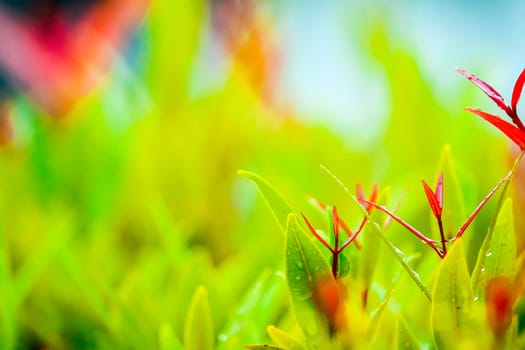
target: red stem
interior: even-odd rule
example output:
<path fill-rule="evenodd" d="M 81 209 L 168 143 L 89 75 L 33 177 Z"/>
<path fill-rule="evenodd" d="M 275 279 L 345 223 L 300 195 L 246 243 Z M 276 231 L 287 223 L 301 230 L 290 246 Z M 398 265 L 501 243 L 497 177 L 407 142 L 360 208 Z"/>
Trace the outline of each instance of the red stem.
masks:
<path fill-rule="evenodd" d="M 439 216 L 438 218 L 437 216 L 438 225 L 440 233 L 441 240 L 442 246 L 442 251 L 443 257 L 446 256 L 447 253 L 446 240 L 443 228 L 443 224 L 441 216 Z"/>
<path fill-rule="evenodd" d="M 396 221 L 430 247 L 437 253 L 440 258 L 444 258 L 444 255 L 434 243 L 434 241 L 427 237 L 409 224 L 390 211 L 385 207 L 369 201 L 361 200 L 361 201 L 372 205 L 377 209 L 382 211 L 388 215 L 394 220 Z"/>
<path fill-rule="evenodd" d="M 302 216 L 312 234 L 333 254 L 334 252 L 333 248 L 320 236 L 310 223 L 303 213 L 301 213 Z"/>

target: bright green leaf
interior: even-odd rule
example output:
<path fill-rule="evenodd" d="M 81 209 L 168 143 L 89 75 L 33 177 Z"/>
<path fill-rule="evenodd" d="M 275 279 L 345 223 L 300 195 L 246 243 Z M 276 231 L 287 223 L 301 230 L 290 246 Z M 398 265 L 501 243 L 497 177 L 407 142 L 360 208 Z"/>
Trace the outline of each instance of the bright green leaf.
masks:
<path fill-rule="evenodd" d="M 316 309 L 314 302 L 314 292 L 318 287 L 320 283 L 326 283 L 335 282 L 332 277 L 330 267 L 319 249 L 301 227 L 295 214 L 290 214 L 286 231 L 286 274 L 291 297 L 292 305 L 297 319 L 305 337 L 308 346 L 312 348 L 320 348 L 323 336 L 327 334 L 327 328 L 325 320 Z"/>
<path fill-rule="evenodd" d="M 506 181 L 506 182 L 501 190 L 501 194 L 498 203 L 496 211 L 492 219 L 488 229 L 487 234 L 479 251 L 478 258 L 476 264 L 472 273 L 472 283 L 474 292 L 479 290 L 479 286 L 481 274 L 481 271 L 484 265 L 484 260 L 487 254 L 489 254 L 491 241 L 494 234 L 496 225 L 499 218 L 499 214 L 503 209 L 507 196 L 507 192 L 509 187 L 510 181 Z M 512 176 L 516 170 L 522 158 L 525 154 L 523 151 L 515 161 L 511 170 L 510 171 L 508 176 Z M 503 221 L 508 219 L 502 218 Z"/>
<path fill-rule="evenodd" d="M 272 212 L 280 227 L 283 233 L 285 231 L 288 217 L 289 214 L 293 213 L 293 211 L 287 203 L 277 191 L 263 179 L 257 175 L 246 171 L 238 171 L 239 175 L 248 179 L 254 182 L 257 186 L 260 192 L 272 211 Z"/>
<path fill-rule="evenodd" d="M 473 299 L 473 295 L 462 240 L 460 239 L 454 243 L 445 258 L 440 264 L 434 286 L 432 304 L 432 325 L 435 344 L 440 349 L 451 349 L 466 335 L 471 323 L 470 318 Z"/>
<path fill-rule="evenodd" d="M 515 263 L 517 251 L 514 227 L 514 223 L 512 199 L 508 198 L 504 203 L 499 213 L 492 234 L 486 238 L 490 239 L 487 250 L 483 249 L 478 257 L 478 261 L 476 265 L 479 270 L 479 279 L 474 287 L 476 292 L 480 292 L 483 289 L 487 282 L 497 276 L 504 276 L 513 279 L 515 272 Z"/>
<path fill-rule="evenodd" d="M 273 321 L 276 316 L 282 310 L 283 304 L 283 299 L 286 295 L 286 286 L 283 276 L 265 269 L 260 275 L 239 302 L 239 303 L 221 331 L 218 340 L 217 349 L 227 349 L 233 339 L 244 338 L 253 339 L 246 342 L 260 340 L 256 336 L 262 337 L 264 333 L 264 326 Z"/>
<path fill-rule="evenodd" d="M 208 293 L 204 287 L 200 286 L 197 289 L 190 304 L 184 330 L 184 344 L 186 350 L 210 350 L 214 349 L 214 333 L 213 322 L 209 304 L 208 301 Z"/>
<path fill-rule="evenodd" d="M 303 350 L 304 346 L 297 340 L 293 336 L 278 328 L 272 325 L 267 327 L 267 331 L 270 337 L 277 345 L 282 347 L 288 350 Z"/>

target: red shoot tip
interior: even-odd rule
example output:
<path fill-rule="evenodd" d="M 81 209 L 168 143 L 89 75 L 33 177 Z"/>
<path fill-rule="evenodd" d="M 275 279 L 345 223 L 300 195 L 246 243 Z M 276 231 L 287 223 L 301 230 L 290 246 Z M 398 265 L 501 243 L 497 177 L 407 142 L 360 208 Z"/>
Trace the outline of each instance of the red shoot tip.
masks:
<path fill-rule="evenodd" d="M 435 194 L 432 190 L 424 180 L 422 180 L 422 184 L 429 204 L 433 213 L 436 218 L 440 218 L 442 214 L 442 183 L 441 181 L 441 186 L 439 179 L 436 188 L 436 192 Z M 438 191 L 438 189 L 441 194 L 441 198 L 438 198 L 436 194 Z M 442 179 L 440 176 L 440 180 L 442 181 Z"/>
<path fill-rule="evenodd" d="M 517 104 L 519 101 L 525 81 L 525 68 L 520 74 L 517 79 L 513 90 L 511 104 L 512 111 L 517 115 Z"/>
<path fill-rule="evenodd" d="M 339 238 L 339 224 L 340 226 L 339 220 L 339 218 L 335 204 L 332 208 L 332 217 L 334 229 L 334 235 L 335 239 L 336 249 L 337 251 L 337 247 Z"/>
<path fill-rule="evenodd" d="M 464 109 L 475 114 L 481 117 L 504 133 L 508 137 L 517 145 L 519 146 L 521 150 L 525 150 L 525 131 L 521 130 L 514 125 L 502 119 L 495 115 L 490 114 L 477 109 L 469 108 Z"/>
<path fill-rule="evenodd" d="M 439 206 L 442 210 L 443 206 L 443 173 L 441 172 L 436 185 L 435 191 L 435 195 L 438 201 Z"/>
<path fill-rule="evenodd" d="M 477 86 L 490 98 L 504 111 L 508 114 L 511 112 L 500 93 L 495 90 L 492 86 L 480 79 L 476 76 L 464 70 L 465 69 L 456 68 L 457 73 L 458 72 Z"/>

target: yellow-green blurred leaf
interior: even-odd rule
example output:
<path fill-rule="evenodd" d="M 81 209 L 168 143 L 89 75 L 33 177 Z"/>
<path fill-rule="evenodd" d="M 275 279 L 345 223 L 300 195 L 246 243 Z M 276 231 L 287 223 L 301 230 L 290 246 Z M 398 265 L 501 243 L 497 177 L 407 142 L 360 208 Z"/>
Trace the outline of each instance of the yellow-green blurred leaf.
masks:
<path fill-rule="evenodd" d="M 304 346 L 297 340 L 293 336 L 278 328 L 275 326 L 271 325 L 267 327 L 267 331 L 270 337 L 277 345 L 282 347 L 288 350 L 303 350 Z"/>
<path fill-rule="evenodd" d="M 447 255 L 440 264 L 433 291 L 432 300 L 432 325 L 435 344 L 440 349 L 450 349 L 467 334 L 471 323 L 470 318 L 473 299 L 473 294 L 466 262 L 462 239 L 454 243 Z"/>
<path fill-rule="evenodd" d="M 184 330 L 184 344 L 186 350 L 209 350 L 214 349 L 214 334 L 213 321 L 208 300 L 208 293 L 204 287 L 200 286 L 197 289 L 194 295 L 189 308 Z"/>

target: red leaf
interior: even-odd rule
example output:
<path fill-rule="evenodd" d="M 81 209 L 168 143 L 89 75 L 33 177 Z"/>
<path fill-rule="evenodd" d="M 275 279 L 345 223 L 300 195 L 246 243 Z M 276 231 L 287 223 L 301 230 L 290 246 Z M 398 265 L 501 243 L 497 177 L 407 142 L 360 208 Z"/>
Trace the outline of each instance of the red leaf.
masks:
<path fill-rule="evenodd" d="M 456 71 L 463 75 L 466 78 L 472 82 L 477 86 L 490 98 L 503 110 L 508 114 L 510 110 L 503 98 L 494 88 L 474 75 L 464 70 L 465 69 L 456 68 Z"/>
<path fill-rule="evenodd" d="M 481 117 L 500 130 L 523 150 L 525 150 L 525 131 L 521 130 L 514 125 L 506 121 L 495 115 L 490 114 L 477 109 L 469 108 L 464 109 Z"/>
<path fill-rule="evenodd" d="M 525 68 L 520 74 L 514 86 L 512 97 L 511 106 L 513 111 L 516 112 L 517 102 L 518 104 L 522 91 L 523 87 L 525 83 Z"/>
<path fill-rule="evenodd" d="M 437 200 L 440 208 L 442 209 L 443 207 L 443 173 L 441 173 L 439 177 L 436 185 L 435 194 Z"/>
<path fill-rule="evenodd" d="M 440 206 L 439 202 L 435 194 L 432 190 L 424 180 L 422 180 L 422 182 L 425 192 L 428 201 L 434 215 L 437 218 L 441 217 L 442 210 Z"/>
<path fill-rule="evenodd" d="M 336 208 L 335 204 L 332 209 L 332 217 L 334 229 L 334 235 L 336 247 L 336 250 L 339 240 L 339 225 L 340 227 L 339 221 L 339 217 Z"/>

